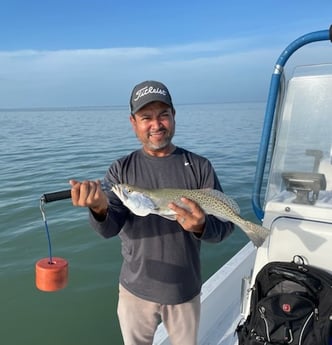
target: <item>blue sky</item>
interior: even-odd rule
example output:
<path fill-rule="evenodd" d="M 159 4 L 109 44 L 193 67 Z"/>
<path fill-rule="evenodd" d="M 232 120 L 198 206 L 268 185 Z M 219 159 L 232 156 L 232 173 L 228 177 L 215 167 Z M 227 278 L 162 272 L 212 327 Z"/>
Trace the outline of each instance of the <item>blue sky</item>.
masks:
<path fill-rule="evenodd" d="M 116 0 L 1 0 L 0 7 L 0 108 L 72 106 L 85 106 L 126 105 L 132 87 L 141 80 L 152 79 L 161 80 L 169 86 L 175 103 L 228 102 L 265 101 L 273 66 L 280 53 L 291 41 L 308 32 L 327 29 L 332 23 L 332 0 L 282 0 L 278 2 L 267 0 L 207 0 L 203 1 L 187 0 L 142 0 L 138 1 Z M 296 63 L 305 64 L 315 62 L 332 62 L 332 47 L 325 42 L 303 48 L 296 58 L 290 59 L 290 68 Z"/>

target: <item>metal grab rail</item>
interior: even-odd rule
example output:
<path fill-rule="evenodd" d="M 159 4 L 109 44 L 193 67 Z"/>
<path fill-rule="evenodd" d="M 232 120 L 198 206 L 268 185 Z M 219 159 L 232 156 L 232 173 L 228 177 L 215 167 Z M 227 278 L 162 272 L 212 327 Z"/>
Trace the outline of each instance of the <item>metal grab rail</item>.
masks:
<path fill-rule="evenodd" d="M 258 219 L 262 221 L 264 217 L 264 211 L 261 205 L 261 192 L 264 174 L 271 134 L 273 122 L 278 96 L 280 81 L 286 62 L 295 51 L 307 44 L 320 41 L 329 40 L 332 42 L 332 24 L 329 29 L 310 33 L 302 36 L 295 40 L 290 44 L 289 44 L 279 57 L 275 65 L 274 71 L 271 78 L 269 93 L 266 107 L 265 116 L 257 162 L 252 197 L 252 203 L 254 211 Z"/>

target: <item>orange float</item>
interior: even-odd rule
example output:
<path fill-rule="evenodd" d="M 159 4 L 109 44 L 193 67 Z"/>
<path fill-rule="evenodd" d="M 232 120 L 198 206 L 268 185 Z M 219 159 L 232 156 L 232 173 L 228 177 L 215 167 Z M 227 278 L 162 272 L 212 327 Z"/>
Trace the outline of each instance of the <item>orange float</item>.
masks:
<path fill-rule="evenodd" d="M 49 257 L 38 260 L 35 265 L 35 283 L 37 288 L 42 291 L 49 292 L 57 291 L 66 287 L 68 282 L 68 263 L 65 259 L 58 257 L 52 257 L 52 248 L 50 236 L 44 206 L 48 202 L 56 201 L 58 200 L 67 199 L 71 197 L 71 190 L 65 190 L 65 191 L 43 194 L 40 199 L 40 209 L 45 226 L 46 233 L 48 242 L 49 253 Z"/>
<path fill-rule="evenodd" d="M 50 292 L 57 291 L 67 286 L 68 280 L 68 263 L 65 259 L 58 257 L 54 257 L 50 260 L 49 256 L 48 258 L 44 258 L 37 261 L 35 267 L 35 280 L 36 286 L 40 291 Z"/>

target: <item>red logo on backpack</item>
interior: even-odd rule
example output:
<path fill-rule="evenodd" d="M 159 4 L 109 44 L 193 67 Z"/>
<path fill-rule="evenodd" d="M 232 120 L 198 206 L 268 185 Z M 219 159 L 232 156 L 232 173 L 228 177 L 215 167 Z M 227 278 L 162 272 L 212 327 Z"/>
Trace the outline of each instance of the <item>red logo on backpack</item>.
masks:
<path fill-rule="evenodd" d="M 289 313 L 291 311 L 291 307 L 290 304 L 285 303 L 285 304 L 282 305 L 282 310 L 287 313 Z"/>

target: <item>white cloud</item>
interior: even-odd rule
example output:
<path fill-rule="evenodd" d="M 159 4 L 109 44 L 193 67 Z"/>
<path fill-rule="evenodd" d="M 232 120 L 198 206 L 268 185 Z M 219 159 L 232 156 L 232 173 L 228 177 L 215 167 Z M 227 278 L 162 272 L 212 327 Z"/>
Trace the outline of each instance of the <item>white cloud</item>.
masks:
<path fill-rule="evenodd" d="M 241 101 L 265 99 L 274 63 L 284 47 L 267 47 L 263 37 L 230 40 L 190 43 L 192 44 L 163 47 L 147 47 L 46 51 L 37 51 L 29 50 L 9 52 L 0 52 L 0 107 L 67 106 L 92 105 L 113 105 L 126 104 L 132 85 L 144 79 L 160 79 L 169 85 L 178 103 L 194 102 Z M 328 57 L 332 55 L 322 44 L 316 48 L 309 48 L 299 57 L 304 61 L 306 57 L 317 59 L 317 55 Z M 266 47 L 262 50 L 259 46 Z"/>

